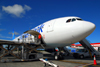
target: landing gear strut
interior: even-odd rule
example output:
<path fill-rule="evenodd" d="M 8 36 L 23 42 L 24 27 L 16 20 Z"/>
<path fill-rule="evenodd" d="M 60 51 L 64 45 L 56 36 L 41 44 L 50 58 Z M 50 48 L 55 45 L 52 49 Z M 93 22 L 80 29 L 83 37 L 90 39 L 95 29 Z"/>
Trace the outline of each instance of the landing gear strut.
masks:
<path fill-rule="evenodd" d="M 63 51 L 62 53 L 61 50 L 57 48 L 55 49 L 56 51 L 55 52 L 54 59 L 56 60 L 60 60 L 64 59 Z"/>

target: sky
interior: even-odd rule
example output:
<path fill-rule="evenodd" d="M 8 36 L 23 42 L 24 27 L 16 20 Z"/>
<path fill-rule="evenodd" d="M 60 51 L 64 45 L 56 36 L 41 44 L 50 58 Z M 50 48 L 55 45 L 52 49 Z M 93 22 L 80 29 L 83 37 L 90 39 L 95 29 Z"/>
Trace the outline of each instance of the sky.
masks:
<path fill-rule="evenodd" d="M 24 32 L 37 26 L 40 24 L 41 24 L 49 20 L 61 17 L 74 16 L 76 16 L 82 18 L 84 20 L 89 21 L 95 24 L 96 26 L 96 28 L 94 32 L 86 38 L 90 43 L 96 43 L 100 42 L 100 0 L 0 0 L 0 39 L 11 40 L 12 40 L 12 33 L 13 29 L 14 29 L 16 37 L 20 35 Z"/>

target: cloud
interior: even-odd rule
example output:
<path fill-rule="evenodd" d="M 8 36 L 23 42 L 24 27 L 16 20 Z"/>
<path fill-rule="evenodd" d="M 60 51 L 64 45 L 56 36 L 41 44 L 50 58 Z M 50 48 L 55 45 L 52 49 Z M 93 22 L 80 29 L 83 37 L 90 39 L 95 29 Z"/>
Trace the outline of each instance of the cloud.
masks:
<path fill-rule="evenodd" d="M 18 32 L 14 32 L 15 35 L 19 35 L 19 33 Z M 9 32 L 9 34 L 14 34 L 11 32 Z"/>
<path fill-rule="evenodd" d="M 6 30 L 4 29 L 0 29 L 0 31 Z M 1 24 L 0 23 L 0 25 L 1 25 Z"/>
<path fill-rule="evenodd" d="M 31 10 L 31 7 L 30 7 L 26 5 L 24 5 L 24 7 L 20 5 L 16 4 L 12 6 L 6 6 L 8 7 L 2 6 L 2 10 L 6 12 L 7 13 L 14 15 L 18 17 L 20 17 L 24 14 L 26 13 L 24 12 Z"/>
<path fill-rule="evenodd" d="M 25 4 L 24 9 L 28 11 L 32 9 L 28 6 L 26 5 Z"/>
<path fill-rule="evenodd" d="M 19 33 L 15 32 L 14 33 L 15 35 L 19 35 Z"/>
<path fill-rule="evenodd" d="M 6 37 L 0 34 L 0 38 L 7 38 L 12 39 L 12 37 Z"/>

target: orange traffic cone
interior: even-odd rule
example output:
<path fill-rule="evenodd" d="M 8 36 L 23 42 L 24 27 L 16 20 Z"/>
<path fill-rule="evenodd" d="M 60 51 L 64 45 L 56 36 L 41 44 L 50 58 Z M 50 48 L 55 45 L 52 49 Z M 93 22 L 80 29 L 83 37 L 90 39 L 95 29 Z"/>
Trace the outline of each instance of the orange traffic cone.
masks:
<path fill-rule="evenodd" d="M 96 59 L 94 54 L 94 65 L 97 65 Z"/>

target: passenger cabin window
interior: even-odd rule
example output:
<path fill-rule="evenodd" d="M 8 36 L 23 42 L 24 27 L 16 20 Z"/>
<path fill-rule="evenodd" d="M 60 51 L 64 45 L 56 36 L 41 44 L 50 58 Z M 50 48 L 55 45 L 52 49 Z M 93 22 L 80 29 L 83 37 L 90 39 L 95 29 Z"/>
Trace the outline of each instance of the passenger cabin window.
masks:
<path fill-rule="evenodd" d="M 77 20 L 74 18 L 73 17 L 72 22 Z"/>
<path fill-rule="evenodd" d="M 71 19 L 69 19 L 65 22 L 71 22 Z"/>

